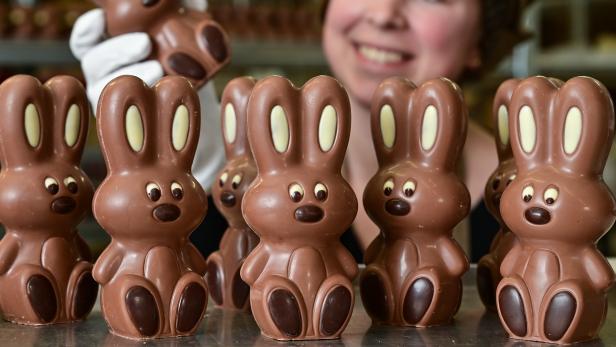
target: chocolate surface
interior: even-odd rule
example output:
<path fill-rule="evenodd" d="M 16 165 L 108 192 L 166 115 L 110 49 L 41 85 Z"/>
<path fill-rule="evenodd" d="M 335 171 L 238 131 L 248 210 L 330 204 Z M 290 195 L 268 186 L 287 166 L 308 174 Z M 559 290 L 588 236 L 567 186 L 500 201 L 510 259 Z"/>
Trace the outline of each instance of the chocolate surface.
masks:
<path fill-rule="evenodd" d="M 357 211 L 357 202 L 354 193 L 340 173 L 349 138 L 351 121 L 349 100 L 345 90 L 337 81 L 329 77 L 321 76 L 308 81 L 301 89 L 297 89 L 285 78 L 271 77 L 258 82 L 251 95 L 248 106 L 248 136 L 258 171 L 257 177 L 244 196 L 242 210 L 246 221 L 260 238 L 260 243 L 242 265 L 241 277 L 250 287 L 251 309 L 263 335 L 280 340 L 337 339 L 348 323 L 354 302 L 354 294 L 351 282 L 357 273 L 357 265 L 351 255 L 341 243 L 340 237 L 353 221 Z"/>
<path fill-rule="evenodd" d="M 152 56 L 161 63 L 166 74 L 171 75 L 180 75 L 188 78 L 195 87 L 199 88 L 212 78 L 216 73 L 230 61 L 230 53 L 227 35 L 221 26 L 212 20 L 208 13 L 190 10 L 184 7 L 180 1 L 174 0 L 144 1 L 126 0 L 93 0 L 105 11 L 108 33 L 112 36 L 135 32 L 146 32 L 152 37 L 154 44 L 154 50 Z"/>
<path fill-rule="evenodd" d="M 441 79 L 429 81 L 418 87 L 404 79 L 392 78 L 383 82 L 375 93 L 372 106 L 372 134 L 380 169 L 367 185 L 363 198 L 364 206 L 369 216 L 381 228 L 381 234 L 366 254 L 367 267 L 360 277 L 361 296 L 367 311 L 375 323 L 423 327 L 448 323 L 459 308 L 461 297 L 460 277 L 468 270 L 469 263 L 462 249 L 452 238 L 452 230 L 469 212 L 470 200 L 469 193 L 461 179 L 454 172 L 466 138 L 467 112 L 459 87 L 449 80 Z"/>
<path fill-rule="evenodd" d="M 90 311 L 96 298 L 97 287 L 83 285 L 82 278 L 90 276 L 92 270 L 91 255 L 87 245 L 77 232 L 77 226 L 90 210 L 93 191 L 92 183 L 79 166 L 86 140 L 89 117 L 89 108 L 84 88 L 76 79 L 66 76 L 55 77 L 42 86 L 34 77 L 19 75 L 9 79 L 0 86 L 0 170 L 0 221 L 7 231 L 0 243 L 0 309 L 5 319 L 16 323 L 36 325 L 68 322 L 84 319 Z"/>
<path fill-rule="evenodd" d="M 206 270 L 205 260 L 187 238 L 204 218 L 207 208 L 206 194 L 191 173 L 191 167 L 199 137 L 200 119 L 200 101 L 195 91 L 186 79 L 176 76 L 163 78 L 151 89 L 136 77 L 124 76 L 112 81 L 104 90 L 99 101 L 97 131 L 109 174 L 96 191 L 93 204 L 94 214 L 99 224 L 112 236 L 112 241 L 95 264 L 93 275 L 95 280 L 102 285 L 101 309 L 111 331 L 120 336 L 138 339 L 193 335 L 201 321 L 207 305 L 207 288 L 203 277 Z"/>
<path fill-rule="evenodd" d="M 498 311 L 505 328 L 511 338 L 563 344 L 583 341 L 595 338 L 605 319 L 607 290 L 614 282 L 614 272 L 595 244 L 614 223 L 616 202 L 601 177 L 614 136 L 614 109 L 609 93 L 601 83 L 589 77 L 576 77 L 565 83 L 543 77 L 533 77 L 520 82 L 513 92 L 509 109 L 509 128 L 511 132 L 511 144 L 518 171 L 516 179 L 505 189 L 501 201 L 500 211 L 504 221 L 518 239 L 503 261 L 501 267 L 502 280 L 497 289 Z"/>

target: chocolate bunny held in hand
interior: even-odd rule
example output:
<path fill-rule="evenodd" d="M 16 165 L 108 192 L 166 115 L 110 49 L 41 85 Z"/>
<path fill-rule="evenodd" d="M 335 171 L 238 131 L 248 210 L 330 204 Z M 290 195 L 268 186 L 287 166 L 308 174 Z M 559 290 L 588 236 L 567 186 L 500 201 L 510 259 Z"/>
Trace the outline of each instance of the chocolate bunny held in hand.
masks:
<path fill-rule="evenodd" d="M 227 163 L 219 175 L 219 182 L 212 187 L 213 200 L 218 208 L 228 221 L 229 227 L 225 232 L 220 244 L 220 250 L 210 255 L 207 261 L 207 281 L 211 297 L 217 305 L 232 309 L 249 310 L 249 286 L 240 278 L 240 268 L 245 259 L 258 243 L 259 239 L 245 222 L 241 212 L 241 205 L 244 194 L 256 176 L 257 172 L 247 138 L 247 109 L 249 97 L 256 82 L 252 78 L 243 77 L 232 80 L 226 87 L 221 98 L 222 110 L 222 129 L 227 159 Z"/>
<path fill-rule="evenodd" d="M 349 100 L 345 90 L 334 78 L 322 76 L 311 79 L 298 91 L 286 78 L 270 77 L 257 83 L 249 100 L 248 113 L 248 134 L 258 171 L 258 176 L 244 196 L 242 211 L 247 222 L 260 238 L 260 243 L 245 261 L 241 271 L 241 278 L 250 285 L 251 310 L 264 335 L 279 340 L 337 339 L 348 324 L 354 304 L 354 293 L 351 281 L 357 275 L 357 265 L 349 252 L 340 242 L 340 237 L 351 224 L 357 212 L 357 201 L 354 193 L 340 173 L 349 138 L 351 117 Z"/>
<path fill-rule="evenodd" d="M 595 338 L 605 320 L 607 309 L 607 291 L 614 282 L 614 272 L 595 244 L 614 223 L 616 204 L 602 177 L 614 134 L 614 110 L 608 91 L 596 80 L 585 77 L 577 77 L 562 85 L 557 81 L 542 77 L 534 77 L 522 81 L 514 91 L 509 109 L 510 119 L 511 143 L 518 170 L 517 178 L 506 188 L 501 200 L 501 213 L 504 221 L 515 234 L 518 240 L 501 265 L 502 280 L 497 291 L 499 318 L 512 338 L 555 343 L 572 343 Z"/>
<path fill-rule="evenodd" d="M 462 294 L 461 276 L 468 270 L 469 264 L 464 252 L 452 237 L 453 228 L 469 214 L 470 199 L 469 192 L 455 171 L 466 138 L 467 112 L 460 89 L 451 81 L 444 79 L 431 80 L 417 88 L 411 82 L 398 78 L 392 78 L 383 82 L 375 93 L 372 106 L 372 133 L 380 169 L 369 182 L 364 194 L 364 205 L 369 216 L 381 229 L 381 236 L 366 254 L 367 267 L 360 277 L 361 296 L 367 312 L 376 323 L 422 327 L 448 323 L 459 308 Z"/>
<path fill-rule="evenodd" d="M 92 278 L 91 253 L 85 241 L 78 235 L 77 226 L 90 210 L 94 187 L 86 175 L 79 167 L 86 141 L 90 111 L 84 88 L 76 79 L 67 76 L 55 77 L 43 85 L 33 77 L 20 75 L 10 78 L 0 86 L 0 184 L 0 221 L 6 229 L 6 234 L 0 242 L 0 309 L 5 319 L 16 323 L 36 325 L 67 322 L 84 319 L 93 308 L 99 287 Z"/>
<path fill-rule="evenodd" d="M 197 94 L 186 79 L 175 76 L 163 78 L 151 89 L 136 77 L 124 76 L 112 81 L 102 93 L 98 107 L 98 134 L 108 172 L 107 176 L 96 192 L 93 205 L 96 220 L 112 236 L 112 241 L 96 263 L 93 272 L 95 280 L 101 284 L 101 309 L 111 331 L 117 335 L 137 339 L 193 335 L 202 319 L 207 305 L 207 291 L 204 278 L 206 262 L 187 238 L 203 219 L 207 209 L 206 195 L 191 173 L 191 167 L 199 137 L 200 119 L 200 106 Z"/>

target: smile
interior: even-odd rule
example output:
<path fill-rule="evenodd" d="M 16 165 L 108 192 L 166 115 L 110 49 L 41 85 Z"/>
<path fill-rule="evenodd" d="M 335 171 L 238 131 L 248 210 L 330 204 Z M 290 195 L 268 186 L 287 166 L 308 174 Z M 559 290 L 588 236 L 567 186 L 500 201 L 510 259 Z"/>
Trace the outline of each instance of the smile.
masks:
<path fill-rule="evenodd" d="M 408 61 L 412 58 L 411 54 L 399 51 L 377 47 L 375 46 L 365 44 L 355 43 L 354 45 L 358 54 L 359 54 L 361 58 L 370 62 L 382 65 L 391 65 L 400 64 L 404 63 Z"/>

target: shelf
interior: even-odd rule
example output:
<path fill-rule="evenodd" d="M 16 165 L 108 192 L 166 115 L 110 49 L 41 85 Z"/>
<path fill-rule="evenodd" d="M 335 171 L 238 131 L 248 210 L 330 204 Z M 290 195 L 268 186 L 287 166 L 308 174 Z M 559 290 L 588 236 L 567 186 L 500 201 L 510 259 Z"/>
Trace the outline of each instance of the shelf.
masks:
<path fill-rule="evenodd" d="M 73 57 L 67 41 L 45 41 L 39 40 L 35 41 L 29 40 L 0 40 L 0 66 L 5 67 L 16 67 L 46 65 L 69 65 L 78 64 L 77 60 Z"/>

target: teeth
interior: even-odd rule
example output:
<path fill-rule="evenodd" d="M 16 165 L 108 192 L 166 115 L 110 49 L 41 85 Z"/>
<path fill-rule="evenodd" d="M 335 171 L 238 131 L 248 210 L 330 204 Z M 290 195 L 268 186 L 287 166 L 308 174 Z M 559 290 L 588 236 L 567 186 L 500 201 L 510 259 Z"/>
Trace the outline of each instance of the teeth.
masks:
<path fill-rule="evenodd" d="M 359 48 L 359 52 L 367 59 L 373 61 L 377 63 L 383 64 L 400 63 L 403 59 L 402 54 L 391 51 L 379 49 L 378 48 L 361 45 Z"/>

